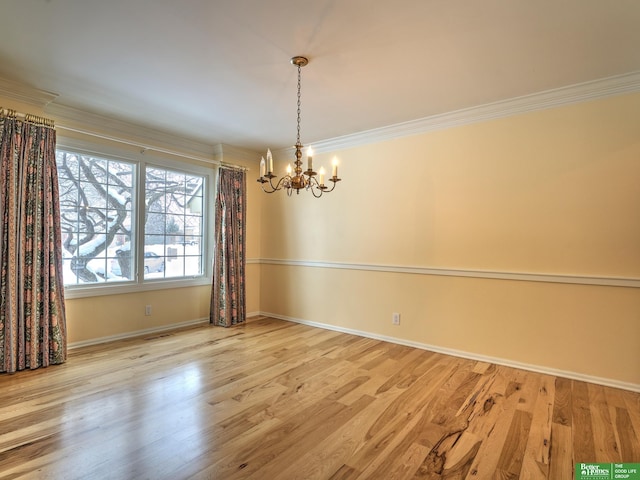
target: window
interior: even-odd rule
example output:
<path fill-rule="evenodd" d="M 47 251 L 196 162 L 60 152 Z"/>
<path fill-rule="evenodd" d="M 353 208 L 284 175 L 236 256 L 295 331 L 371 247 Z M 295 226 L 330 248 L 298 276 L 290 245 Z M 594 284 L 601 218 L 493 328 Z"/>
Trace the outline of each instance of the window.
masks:
<path fill-rule="evenodd" d="M 59 179 L 62 236 L 63 244 L 63 273 L 65 286 L 81 287 L 130 283 L 140 284 L 165 279 L 177 280 L 205 276 L 206 240 L 204 218 L 206 176 L 122 159 L 106 158 L 59 149 L 56 155 Z"/>
<path fill-rule="evenodd" d="M 146 169 L 145 182 L 145 198 L 146 210 L 144 248 L 144 278 L 196 276 L 202 274 L 202 224 L 203 190 L 204 180 L 202 176 L 190 175 L 154 167 Z"/>

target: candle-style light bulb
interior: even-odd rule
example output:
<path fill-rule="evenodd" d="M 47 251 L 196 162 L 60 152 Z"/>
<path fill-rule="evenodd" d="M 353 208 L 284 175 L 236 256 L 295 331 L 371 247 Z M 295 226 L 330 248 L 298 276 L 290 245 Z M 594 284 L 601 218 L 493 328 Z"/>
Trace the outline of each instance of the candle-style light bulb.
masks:
<path fill-rule="evenodd" d="M 262 157 L 260 163 L 260 176 L 263 177 L 265 176 L 266 170 L 266 165 L 264 157 Z"/>
<path fill-rule="evenodd" d="M 292 171 L 291 163 L 290 165 L 289 163 L 286 169 L 287 175 L 291 175 Z"/>
<path fill-rule="evenodd" d="M 320 167 L 319 172 L 319 184 L 322 186 L 324 186 L 324 180 L 325 172 L 324 167 Z"/>
<path fill-rule="evenodd" d="M 268 172 L 269 174 L 273 173 L 273 162 L 272 155 L 270 149 L 269 150 L 268 148 L 267 153 Z"/>
<path fill-rule="evenodd" d="M 335 178 L 337 178 L 337 173 L 338 161 L 336 157 L 334 157 L 332 163 L 333 167 L 332 172 L 332 176 Z"/>
<path fill-rule="evenodd" d="M 312 159 L 313 151 L 311 147 L 308 147 L 307 151 L 307 155 L 308 171 L 312 171 Z"/>

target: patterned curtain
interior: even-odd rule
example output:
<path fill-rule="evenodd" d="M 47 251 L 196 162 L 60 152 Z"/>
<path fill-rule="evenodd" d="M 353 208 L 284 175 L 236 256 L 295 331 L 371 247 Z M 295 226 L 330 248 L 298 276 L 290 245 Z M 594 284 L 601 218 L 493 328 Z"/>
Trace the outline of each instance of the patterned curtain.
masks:
<path fill-rule="evenodd" d="M 0 239 L 1 243 L 0 258 L 1 279 L 0 290 L 0 372 L 13 372 L 61 363 L 66 360 L 67 350 L 66 323 L 62 274 L 62 257 L 58 184 L 55 157 L 56 132 L 51 126 L 32 123 L 28 115 L 24 121 L 0 111 Z"/>
<path fill-rule="evenodd" d="M 244 322 L 246 317 L 245 306 L 245 263 L 246 205 L 246 178 L 244 170 L 221 167 L 218 172 L 217 190 L 215 208 L 215 249 L 213 267 L 213 280 L 210 317 L 211 324 L 227 327 Z"/>

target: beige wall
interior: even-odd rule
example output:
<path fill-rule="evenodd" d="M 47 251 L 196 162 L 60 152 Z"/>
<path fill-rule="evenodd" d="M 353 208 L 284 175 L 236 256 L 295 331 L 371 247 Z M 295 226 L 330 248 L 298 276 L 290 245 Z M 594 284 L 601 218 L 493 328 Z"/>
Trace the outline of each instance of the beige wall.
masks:
<path fill-rule="evenodd" d="M 265 199 L 260 252 L 265 259 L 326 262 L 330 268 L 336 263 L 573 276 L 640 278 L 640 94 L 614 97 L 428 133 L 315 156 L 315 161 L 327 163 L 335 153 L 340 157 L 342 182 L 333 194 L 318 200 L 302 194 L 291 198 L 273 195 Z M 453 277 L 287 265 L 264 264 L 262 270 L 261 310 L 274 314 L 553 369 L 640 385 L 640 289 L 634 288 Z M 401 326 L 390 325 L 392 311 L 402 313 Z"/>

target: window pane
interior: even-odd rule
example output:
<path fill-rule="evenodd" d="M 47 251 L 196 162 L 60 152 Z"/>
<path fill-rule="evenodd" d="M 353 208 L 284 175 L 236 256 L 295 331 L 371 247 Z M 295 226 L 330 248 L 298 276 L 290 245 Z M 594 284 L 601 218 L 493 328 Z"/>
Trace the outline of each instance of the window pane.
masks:
<path fill-rule="evenodd" d="M 180 277 L 184 276 L 184 257 L 180 256 L 175 258 L 171 259 L 167 267 L 166 277 Z"/>
<path fill-rule="evenodd" d="M 204 177 L 152 167 L 146 169 L 145 180 L 145 197 L 147 205 L 145 225 L 145 262 L 144 279 L 183 277 L 202 275 L 202 205 Z"/>
<path fill-rule="evenodd" d="M 80 181 L 87 182 L 93 184 L 107 184 L 107 175 L 108 162 L 102 159 L 98 159 L 86 156 L 81 156 L 79 161 Z"/>
<path fill-rule="evenodd" d="M 202 270 L 202 256 L 185 256 L 185 276 L 191 276 L 198 275 Z"/>
<path fill-rule="evenodd" d="M 119 235 L 116 239 L 116 243 L 115 248 L 110 249 L 110 270 L 114 279 L 125 280 L 133 280 L 134 264 L 135 260 L 131 251 L 131 237 L 124 235 Z"/>
<path fill-rule="evenodd" d="M 143 269 L 144 273 L 144 278 L 164 278 L 166 259 L 158 250 L 163 247 L 157 245 L 150 248 L 145 247 L 144 260 L 144 265 Z"/>
<path fill-rule="evenodd" d="M 134 171 L 134 165 L 120 162 L 109 162 L 108 168 L 111 176 L 118 179 L 117 185 L 121 187 L 133 187 Z"/>
<path fill-rule="evenodd" d="M 164 189 L 161 190 L 156 188 L 152 190 L 147 190 L 145 196 L 145 200 L 147 207 L 147 212 L 153 213 L 154 212 L 160 212 L 164 213 L 166 209 L 165 194 Z"/>
<path fill-rule="evenodd" d="M 135 166 L 124 162 L 94 158 L 94 157 L 61 151 L 57 151 L 56 156 L 59 177 L 64 267 L 63 273 L 65 285 L 121 281 L 133 278 L 131 270 L 123 269 L 118 261 L 117 251 L 124 249 L 130 251 L 130 240 L 132 225 L 132 211 L 135 199 L 133 183 L 132 179 L 135 173 Z"/>

